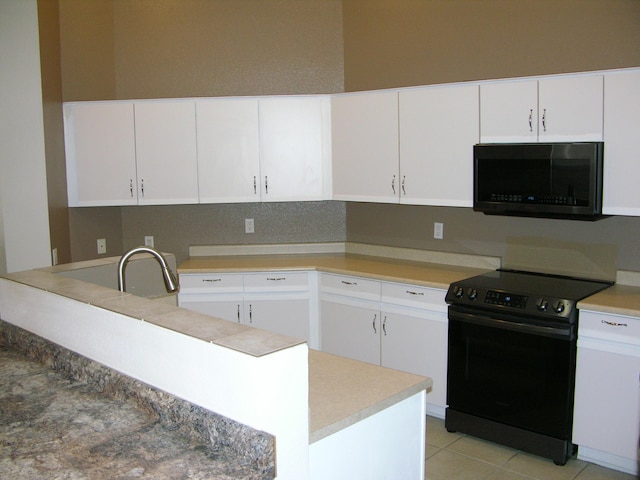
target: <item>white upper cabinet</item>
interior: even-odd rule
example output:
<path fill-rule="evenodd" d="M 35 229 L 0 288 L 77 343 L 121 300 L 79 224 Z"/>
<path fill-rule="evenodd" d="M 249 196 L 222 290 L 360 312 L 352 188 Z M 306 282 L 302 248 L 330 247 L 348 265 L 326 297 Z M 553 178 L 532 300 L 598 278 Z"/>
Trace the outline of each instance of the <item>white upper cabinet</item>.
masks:
<path fill-rule="evenodd" d="M 64 119 L 67 172 L 68 202 L 70 207 L 87 206 L 137 205 L 137 184 L 135 138 L 134 133 L 134 108 L 132 102 L 84 102 L 64 104 Z"/>
<path fill-rule="evenodd" d="M 521 80 L 501 81 L 483 84 L 480 88 L 480 107 L 481 143 L 499 142 L 524 142 L 601 141 L 603 137 L 603 75 L 579 75 L 575 76 L 549 77 L 538 80 Z"/>
<path fill-rule="evenodd" d="M 482 84 L 480 88 L 480 111 L 481 139 L 482 143 L 503 142 L 536 142 L 538 133 L 538 102 L 537 81 L 513 81 Z"/>
<path fill-rule="evenodd" d="M 198 203 L 198 189 L 196 143 L 195 107 L 194 101 L 152 101 L 152 102 L 135 102 L 135 130 L 138 179 L 138 204 L 143 205 Z"/>
<path fill-rule="evenodd" d="M 640 69 L 609 74 L 605 75 L 604 138 L 605 143 L 604 154 L 604 162 L 603 213 L 610 214 L 640 216 L 640 190 L 637 183 L 640 178 L 640 122 L 637 117 L 640 110 Z"/>
<path fill-rule="evenodd" d="M 199 198 L 201 203 L 231 203 L 260 201 L 260 161 L 258 100 L 254 98 L 225 98 L 196 100 Z"/>
<path fill-rule="evenodd" d="M 328 96 L 265 97 L 259 100 L 259 111 L 261 166 L 260 183 L 262 201 L 322 200 L 329 197 L 330 186 L 326 180 L 329 178 L 328 170 L 330 163 L 330 102 Z"/>
<path fill-rule="evenodd" d="M 399 92 L 400 199 L 400 203 L 445 206 L 472 206 L 473 180 L 473 145 L 479 142 L 479 87 L 475 84 L 461 86 L 431 87 L 404 90 Z"/>
<path fill-rule="evenodd" d="M 398 93 L 394 91 L 334 95 L 331 100 L 332 130 L 333 199 L 344 200 L 398 203 L 400 187 L 399 168 L 398 115 Z"/>

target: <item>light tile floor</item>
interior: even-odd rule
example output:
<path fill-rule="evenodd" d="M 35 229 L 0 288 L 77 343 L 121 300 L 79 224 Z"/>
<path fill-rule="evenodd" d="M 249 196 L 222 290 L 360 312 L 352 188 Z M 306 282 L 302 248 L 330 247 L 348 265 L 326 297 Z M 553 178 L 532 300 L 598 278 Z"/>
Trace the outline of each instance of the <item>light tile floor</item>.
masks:
<path fill-rule="evenodd" d="M 557 466 L 552 461 L 458 433 L 450 433 L 445 430 L 443 420 L 427 416 L 426 480 L 605 480 L 636 480 L 634 476 L 575 459 L 569 460 L 565 466 Z"/>

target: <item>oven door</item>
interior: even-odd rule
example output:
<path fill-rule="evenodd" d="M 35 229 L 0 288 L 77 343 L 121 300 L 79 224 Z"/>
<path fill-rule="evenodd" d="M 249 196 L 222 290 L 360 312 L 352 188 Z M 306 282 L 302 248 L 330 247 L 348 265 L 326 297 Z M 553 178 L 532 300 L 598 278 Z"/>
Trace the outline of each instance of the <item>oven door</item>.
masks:
<path fill-rule="evenodd" d="M 449 310 L 448 371 L 447 401 L 450 409 L 489 420 L 564 440 L 571 439 L 576 349 L 576 325 L 555 326 L 518 317 L 484 312 L 474 309 L 452 305 Z"/>

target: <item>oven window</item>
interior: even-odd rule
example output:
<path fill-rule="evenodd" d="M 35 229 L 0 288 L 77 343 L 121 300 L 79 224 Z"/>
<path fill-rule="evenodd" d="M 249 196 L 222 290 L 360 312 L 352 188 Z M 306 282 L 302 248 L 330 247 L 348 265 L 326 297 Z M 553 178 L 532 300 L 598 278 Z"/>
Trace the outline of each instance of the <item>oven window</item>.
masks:
<path fill-rule="evenodd" d="M 575 364 L 575 342 L 458 321 L 450 318 L 449 328 L 447 401 L 450 407 L 462 412 L 558 438 L 566 439 L 570 431 L 572 413 Z"/>

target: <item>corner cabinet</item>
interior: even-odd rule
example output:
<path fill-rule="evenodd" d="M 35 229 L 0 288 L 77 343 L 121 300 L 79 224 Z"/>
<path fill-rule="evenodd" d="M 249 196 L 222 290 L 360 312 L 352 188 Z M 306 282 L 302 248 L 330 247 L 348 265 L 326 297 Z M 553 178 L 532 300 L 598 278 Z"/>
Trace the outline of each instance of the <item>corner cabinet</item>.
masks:
<path fill-rule="evenodd" d="M 640 70 L 632 70 L 605 74 L 604 82 L 605 94 L 604 117 L 605 162 L 604 169 L 603 204 L 603 213 L 610 214 L 633 216 L 640 216 L 640 190 L 637 185 L 640 177 L 640 162 L 638 158 L 640 150 L 640 123 L 637 116 L 640 111 Z"/>
<path fill-rule="evenodd" d="M 321 349 L 326 352 L 415 374 L 432 377 L 434 386 L 427 396 L 427 413 L 443 419 L 446 405 L 447 320 L 444 290 L 390 282 L 384 282 L 356 277 L 322 273 L 320 277 L 320 315 Z"/>
<path fill-rule="evenodd" d="M 333 199 L 338 200 L 389 203 L 397 203 L 400 185 L 399 172 L 398 107 L 398 91 L 384 91 L 335 95 L 331 97 L 331 120 Z"/>
<path fill-rule="evenodd" d="M 640 408 L 640 319 L 588 311 L 581 311 L 578 339 L 574 415 L 573 442 L 579 446 L 578 458 L 635 475 L 639 474 Z"/>
<path fill-rule="evenodd" d="M 63 104 L 66 154 L 68 198 L 69 207 L 90 206 L 136 205 L 138 201 L 134 115 L 134 106 L 132 102 L 84 102 Z"/>
<path fill-rule="evenodd" d="M 603 137 L 603 75 L 577 75 L 538 79 L 500 81 L 484 83 L 480 85 L 480 139 L 482 143 L 521 142 L 601 141 Z"/>

